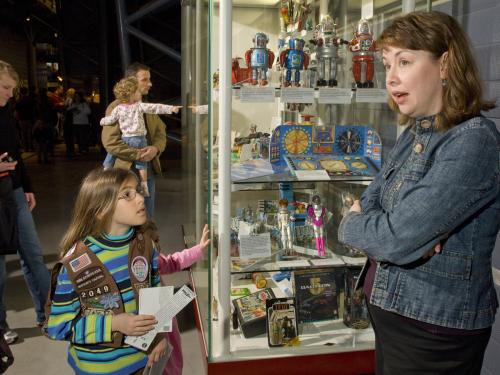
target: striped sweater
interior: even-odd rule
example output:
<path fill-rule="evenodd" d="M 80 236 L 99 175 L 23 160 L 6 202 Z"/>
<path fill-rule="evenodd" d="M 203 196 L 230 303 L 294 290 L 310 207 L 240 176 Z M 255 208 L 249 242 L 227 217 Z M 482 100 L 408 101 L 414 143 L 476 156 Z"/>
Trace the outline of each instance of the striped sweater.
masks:
<path fill-rule="evenodd" d="M 57 284 L 53 297 L 50 315 L 48 321 L 48 336 L 54 339 L 70 341 L 68 361 L 77 375 L 104 374 L 111 375 L 121 375 L 130 374 L 144 367 L 147 362 L 147 354 L 135 348 L 125 345 L 119 348 L 104 347 L 98 344 L 112 341 L 111 315 L 97 315 L 79 316 L 80 308 L 80 301 L 68 276 L 67 270 L 63 267 L 58 275 Z M 128 269 L 128 260 L 129 244 L 135 234 L 133 228 L 123 236 L 86 237 L 84 243 L 94 253 L 110 272 L 120 291 L 125 312 L 137 314 L 137 305 L 131 285 Z M 152 286 L 157 286 L 161 283 L 158 271 L 158 252 L 154 248 L 151 267 Z"/>

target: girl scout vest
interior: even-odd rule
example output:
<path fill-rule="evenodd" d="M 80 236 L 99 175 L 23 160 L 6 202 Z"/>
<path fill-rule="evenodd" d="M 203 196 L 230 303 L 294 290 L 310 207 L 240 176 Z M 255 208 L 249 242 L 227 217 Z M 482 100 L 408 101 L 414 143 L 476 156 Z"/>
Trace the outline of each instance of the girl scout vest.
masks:
<path fill-rule="evenodd" d="M 120 291 L 110 272 L 99 259 L 83 242 L 79 241 L 53 268 L 51 276 L 51 287 L 45 307 L 46 319 L 44 326 L 44 332 L 46 332 L 54 292 L 57 285 L 57 278 L 62 267 L 66 268 L 68 275 L 79 298 L 81 306 L 80 316 L 85 316 L 98 313 L 103 315 L 125 313 Z M 152 240 L 158 238 L 157 234 L 149 230 L 144 232 L 137 231 L 136 235 L 129 244 L 128 265 L 129 275 L 135 298 L 138 304 L 139 289 L 151 286 L 151 265 L 153 249 Z M 113 332 L 113 342 L 98 344 L 103 346 L 114 347 L 121 347 L 123 342 L 123 334 L 119 332 Z"/>

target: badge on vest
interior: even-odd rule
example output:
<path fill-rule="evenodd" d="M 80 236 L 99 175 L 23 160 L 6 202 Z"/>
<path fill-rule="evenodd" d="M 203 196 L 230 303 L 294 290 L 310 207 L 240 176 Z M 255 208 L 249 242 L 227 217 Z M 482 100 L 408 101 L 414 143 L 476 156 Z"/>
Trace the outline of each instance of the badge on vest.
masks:
<path fill-rule="evenodd" d="M 73 260 L 69 263 L 71 268 L 73 272 L 77 272 L 81 270 L 92 263 L 91 262 L 89 255 L 85 253 L 85 254 L 82 255 Z"/>
<path fill-rule="evenodd" d="M 117 292 L 113 293 L 106 293 L 99 296 L 90 297 L 90 294 L 93 294 L 93 290 L 87 292 L 88 293 L 86 298 L 83 297 L 84 291 L 81 298 L 85 300 L 82 304 L 83 310 L 84 315 L 96 314 L 103 315 L 111 314 L 113 309 L 119 308 L 120 295 Z"/>
<path fill-rule="evenodd" d="M 131 270 L 136 279 L 140 282 L 144 282 L 147 278 L 148 276 L 149 266 L 148 262 L 146 258 L 142 256 L 137 256 L 132 260 L 131 265 Z"/>
<path fill-rule="evenodd" d="M 94 266 L 96 267 L 92 267 L 76 276 L 75 282 L 77 289 L 89 289 L 97 286 L 105 277 L 103 269 L 98 266 Z"/>

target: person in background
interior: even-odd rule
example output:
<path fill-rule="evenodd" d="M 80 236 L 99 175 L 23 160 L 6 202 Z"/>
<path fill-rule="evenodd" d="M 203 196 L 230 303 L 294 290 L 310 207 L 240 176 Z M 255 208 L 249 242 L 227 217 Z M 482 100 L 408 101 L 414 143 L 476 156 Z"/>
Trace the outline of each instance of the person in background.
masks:
<path fill-rule="evenodd" d="M 89 117 L 91 113 L 91 109 L 86 100 L 81 92 L 76 92 L 74 96 L 73 102 L 67 108 L 67 112 L 71 113 L 72 117 L 73 129 L 75 130 L 78 147 L 78 152 L 83 155 L 87 155 L 89 150 L 90 132 L 90 124 Z"/>
<path fill-rule="evenodd" d="M 339 241 L 362 251 L 370 258 L 360 277 L 376 339 L 376 374 L 479 375 L 498 305 L 492 274 L 492 254 L 500 225 L 500 178 L 499 161 L 500 135 L 494 123 L 480 113 L 494 108 L 495 104 L 484 99 L 480 78 L 467 36 L 458 22 L 447 14 L 435 11 L 410 13 L 396 19 L 385 29 L 377 40 L 382 56 L 390 105 L 400 116 L 400 124 L 407 125 L 388 156 L 381 171 L 339 224 Z"/>
<path fill-rule="evenodd" d="M 165 150 L 166 144 L 166 126 L 157 114 L 145 114 L 145 119 L 148 145 L 142 149 L 138 149 L 131 147 L 123 142 L 118 122 L 112 126 L 108 126 L 102 127 L 101 139 L 106 151 L 116 157 L 115 167 L 129 169 L 133 167 L 134 161 L 139 160 L 145 162 L 149 162 L 148 179 L 148 189 L 150 196 L 146 198 L 145 203 L 148 214 L 151 219 L 154 215 L 155 197 L 155 175 L 161 175 L 160 155 Z M 127 68 L 125 77 L 135 77 L 138 82 L 138 88 L 144 100 L 152 86 L 151 80 L 150 69 L 148 66 L 138 63 L 134 63 Z M 120 102 L 116 100 L 106 108 L 106 116 L 110 115 L 112 111 Z"/>
<path fill-rule="evenodd" d="M 22 159 L 15 127 L 13 120 L 10 99 L 13 95 L 13 91 L 19 80 L 18 74 L 9 63 L 0 60 L 0 154 L 7 153 L 11 160 L 3 158 L 0 164 L 0 172 L 8 171 L 14 188 L 14 198 L 17 209 L 17 219 L 19 235 L 19 247 L 18 251 L 24 276 L 34 303 L 36 314 L 36 326 L 42 326 L 45 317 L 44 306 L 49 289 L 50 279 L 49 272 L 44 262 L 42 250 L 31 212 L 36 207 L 36 199 Z M 5 332 L 4 336 L 8 343 L 14 342 L 18 337 L 17 333 L 9 328 L 7 322 L 6 309 L 3 298 L 6 279 L 5 256 L 0 255 L 0 329 Z"/>
<path fill-rule="evenodd" d="M 63 122 L 63 136 L 66 148 L 66 157 L 71 158 L 74 156 L 74 136 L 73 115 L 71 111 L 68 111 L 68 107 L 73 104 L 75 92 L 76 92 L 74 88 L 70 88 L 66 91 L 66 95 L 64 101 L 64 116 L 62 120 Z"/>

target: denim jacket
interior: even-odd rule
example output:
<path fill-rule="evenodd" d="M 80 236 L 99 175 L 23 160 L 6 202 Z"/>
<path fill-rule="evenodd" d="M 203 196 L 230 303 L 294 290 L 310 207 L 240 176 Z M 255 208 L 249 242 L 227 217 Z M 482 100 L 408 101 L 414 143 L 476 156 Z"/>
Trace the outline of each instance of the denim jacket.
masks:
<path fill-rule="evenodd" d="M 361 197 L 362 213 L 349 212 L 339 225 L 339 241 L 362 250 L 378 263 L 370 303 L 386 310 L 427 323 L 458 329 L 480 329 L 492 326 L 498 305 L 492 277 L 491 257 L 500 223 L 500 176 L 499 167 L 500 135 L 494 123 L 482 117 L 472 118 L 443 133 L 436 131 L 433 117 L 420 118 L 399 137 L 383 168 Z M 423 257 L 439 242 L 443 249 L 431 257 Z"/>

